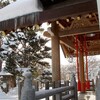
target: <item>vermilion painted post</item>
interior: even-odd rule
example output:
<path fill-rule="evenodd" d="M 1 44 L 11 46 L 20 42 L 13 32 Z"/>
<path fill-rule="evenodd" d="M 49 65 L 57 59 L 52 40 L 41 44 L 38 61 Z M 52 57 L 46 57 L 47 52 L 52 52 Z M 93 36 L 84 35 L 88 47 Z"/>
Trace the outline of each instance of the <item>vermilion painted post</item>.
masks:
<path fill-rule="evenodd" d="M 78 82 L 77 81 L 78 85 L 78 91 L 81 91 L 81 85 L 79 75 L 79 67 L 78 54 L 78 36 L 76 36 L 75 44 L 76 50 L 76 60 L 77 60 L 76 64 L 77 68 L 77 72 Z"/>
<path fill-rule="evenodd" d="M 84 36 L 84 50 L 86 58 L 86 89 L 89 90 L 90 88 L 90 82 L 88 78 L 88 63 L 87 56 L 88 54 L 86 42 L 86 36 Z"/>
<path fill-rule="evenodd" d="M 79 53 L 79 68 L 80 74 L 79 72 L 80 76 L 79 74 L 81 86 L 81 92 L 83 92 L 83 94 L 86 90 L 85 86 L 86 88 L 85 78 L 84 65 L 84 56 L 83 43 L 82 37 L 80 37 L 80 41 L 79 48 L 80 46 Z"/>

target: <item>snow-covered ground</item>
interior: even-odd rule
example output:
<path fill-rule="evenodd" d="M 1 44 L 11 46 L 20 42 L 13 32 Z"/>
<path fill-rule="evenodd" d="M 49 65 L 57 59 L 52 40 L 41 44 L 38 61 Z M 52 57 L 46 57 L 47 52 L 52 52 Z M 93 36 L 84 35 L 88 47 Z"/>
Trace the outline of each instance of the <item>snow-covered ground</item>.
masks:
<path fill-rule="evenodd" d="M 10 90 L 7 94 L 2 91 L 0 87 L 0 100 L 18 100 L 18 91 L 17 93 L 18 89 L 17 87 L 15 88 Z"/>
<path fill-rule="evenodd" d="M 15 89 L 10 89 L 10 90 L 7 94 L 2 91 L 0 87 L 0 100 L 18 100 L 18 87 L 13 88 Z M 44 89 L 43 87 L 40 91 L 44 90 Z M 52 100 L 52 97 L 50 97 L 50 100 Z M 44 100 L 46 99 L 42 99 L 40 100 Z M 51 88 L 50 87 L 50 89 L 51 89 Z"/>
<path fill-rule="evenodd" d="M 10 90 L 7 94 L 3 92 L 2 91 L 0 87 L 0 100 L 18 100 L 18 88 L 17 87 L 15 88 Z M 91 93 L 93 92 L 89 93 L 87 92 L 86 94 L 82 94 L 78 93 L 79 100 L 82 99 L 83 100 L 83 98 L 86 100 L 95 100 L 95 94 Z M 44 88 L 40 90 L 40 91 L 44 90 Z M 52 97 L 50 97 L 50 100 L 52 100 Z M 46 99 L 42 99 L 40 100 L 44 100 Z M 90 97 L 89 98 L 89 99 L 86 98 Z"/>

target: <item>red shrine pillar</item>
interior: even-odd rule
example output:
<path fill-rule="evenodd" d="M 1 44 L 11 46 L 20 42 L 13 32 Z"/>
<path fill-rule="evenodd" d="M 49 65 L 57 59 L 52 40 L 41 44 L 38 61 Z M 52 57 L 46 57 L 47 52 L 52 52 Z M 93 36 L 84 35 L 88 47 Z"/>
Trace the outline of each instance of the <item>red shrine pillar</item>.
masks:
<path fill-rule="evenodd" d="M 79 74 L 79 49 L 78 36 L 76 36 L 75 41 L 76 53 L 76 66 L 77 78 L 78 79 L 77 82 L 78 86 L 76 87 L 78 87 L 78 91 L 81 91 L 81 86 Z"/>
<path fill-rule="evenodd" d="M 87 51 L 86 54 L 86 89 L 89 90 L 90 88 L 90 82 L 88 76 L 88 66 L 87 55 Z"/>
<path fill-rule="evenodd" d="M 83 45 L 83 41 L 81 41 L 80 45 L 79 58 L 79 66 L 80 70 L 79 68 L 80 73 L 79 77 L 80 77 L 81 91 L 81 92 L 85 92 L 85 78 L 84 65 L 84 54 Z"/>
<path fill-rule="evenodd" d="M 89 90 L 90 88 L 90 82 L 88 76 L 88 59 L 87 58 L 88 52 L 86 40 L 86 36 L 84 34 L 84 51 L 86 58 L 85 56 L 86 62 L 86 89 Z"/>

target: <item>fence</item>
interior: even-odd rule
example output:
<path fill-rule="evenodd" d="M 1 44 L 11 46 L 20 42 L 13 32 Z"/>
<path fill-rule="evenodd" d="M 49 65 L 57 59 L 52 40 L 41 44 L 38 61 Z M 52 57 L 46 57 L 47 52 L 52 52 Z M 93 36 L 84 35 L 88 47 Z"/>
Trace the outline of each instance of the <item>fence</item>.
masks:
<path fill-rule="evenodd" d="M 93 78 L 91 81 L 90 79 L 90 90 L 88 91 L 95 91 L 95 86 Z"/>
<path fill-rule="evenodd" d="M 32 86 L 31 73 L 27 72 L 25 75 L 25 78 L 23 88 L 22 86 L 21 100 L 38 100 L 44 98 L 46 98 L 46 100 L 49 100 L 49 96 L 53 96 L 52 99 L 53 100 L 70 100 L 68 99 L 74 100 L 78 100 L 77 93 L 77 85 L 76 80 L 74 75 L 72 75 L 71 82 L 70 81 L 70 86 L 57 87 L 59 86 L 59 84 L 55 84 L 55 88 L 50 90 L 47 90 L 37 91 L 36 92 L 35 87 Z M 48 89 L 48 85 L 47 88 Z"/>
<path fill-rule="evenodd" d="M 96 77 L 96 100 L 100 100 L 100 75 Z"/>
<path fill-rule="evenodd" d="M 42 88 L 46 88 L 44 89 L 47 90 L 51 88 L 55 88 L 57 83 L 59 87 L 68 86 L 69 86 L 70 82 L 68 81 L 64 81 L 52 82 L 46 81 L 42 83 L 38 81 L 34 81 L 33 84 L 35 87 L 36 91 L 38 91 L 42 89 Z"/>

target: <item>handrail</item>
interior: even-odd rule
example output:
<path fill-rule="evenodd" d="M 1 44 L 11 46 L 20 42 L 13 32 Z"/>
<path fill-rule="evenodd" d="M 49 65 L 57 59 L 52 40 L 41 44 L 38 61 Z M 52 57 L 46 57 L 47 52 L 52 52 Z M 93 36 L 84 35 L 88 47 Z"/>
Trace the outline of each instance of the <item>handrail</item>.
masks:
<path fill-rule="evenodd" d="M 66 100 L 67 99 L 68 100 L 74 98 L 74 95 L 72 94 L 68 94 L 70 95 L 66 95 L 62 97 L 62 100 Z"/>
<path fill-rule="evenodd" d="M 67 100 L 65 99 L 69 100 L 70 99 L 74 100 L 78 100 L 77 93 L 77 85 L 76 80 L 74 75 L 72 75 L 72 80 L 71 78 L 70 86 L 67 86 L 55 88 L 50 90 L 46 90 L 38 91 L 36 92 L 35 88 L 33 88 L 32 83 L 32 74 L 29 72 L 28 72 L 25 74 L 25 78 L 23 88 L 22 86 L 21 100 L 36 100 L 44 98 L 46 98 L 46 100 L 49 100 L 48 96 L 49 97 L 50 96 L 54 96 L 54 99 L 52 100 Z M 64 91 L 65 93 L 66 95 L 63 96 L 61 95 Z M 70 91 L 70 93 L 66 93 L 68 91 Z"/>
<path fill-rule="evenodd" d="M 36 92 L 36 99 L 40 99 L 48 97 L 59 93 L 63 92 L 67 90 L 74 90 L 74 86 L 64 86 L 66 87 L 61 87 L 49 90 L 42 90 L 42 92 L 40 91 Z M 73 96 L 74 96 L 74 95 L 73 94 Z"/>

